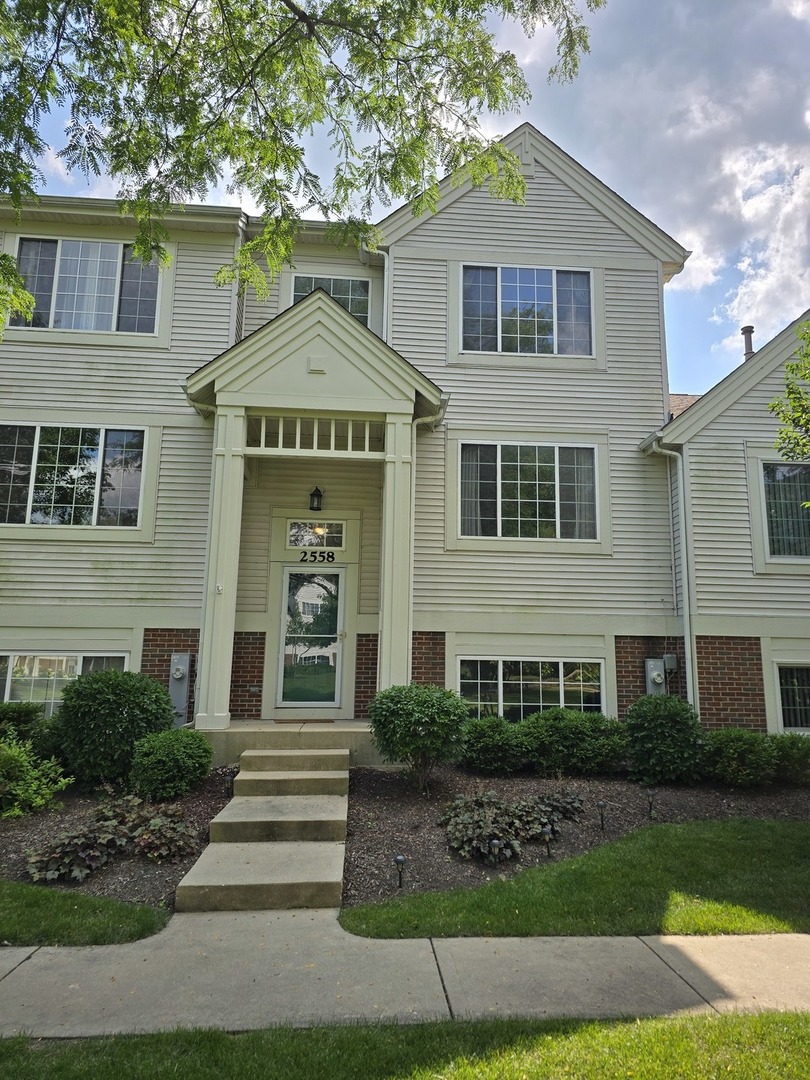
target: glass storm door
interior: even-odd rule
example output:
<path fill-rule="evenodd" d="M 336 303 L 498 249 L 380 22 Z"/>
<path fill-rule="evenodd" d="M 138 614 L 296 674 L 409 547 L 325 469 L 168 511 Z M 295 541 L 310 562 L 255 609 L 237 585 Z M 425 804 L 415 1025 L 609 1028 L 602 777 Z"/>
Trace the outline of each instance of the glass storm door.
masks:
<path fill-rule="evenodd" d="M 282 616 L 281 652 L 278 703 L 282 705 L 307 705 L 325 707 L 338 705 L 340 701 L 342 643 L 345 635 L 342 629 L 343 613 L 343 570 L 337 570 L 324 573 L 317 570 L 304 570 L 285 568 L 283 594 L 285 604 Z"/>

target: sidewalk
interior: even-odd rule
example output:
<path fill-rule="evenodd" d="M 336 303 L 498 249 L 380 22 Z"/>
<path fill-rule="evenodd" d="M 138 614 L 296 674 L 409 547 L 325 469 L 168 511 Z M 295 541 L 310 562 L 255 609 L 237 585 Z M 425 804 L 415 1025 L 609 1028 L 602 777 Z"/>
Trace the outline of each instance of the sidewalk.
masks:
<path fill-rule="evenodd" d="M 508 1016 L 606 1018 L 756 1010 L 810 1010 L 810 935 L 771 935 L 734 937 L 503 938 L 384 941 L 354 937 L 341 930 L 335 910 L 178 914 L 159 935 L 126 945 L 79 948 L 0 948 L 0 1036 L 73 1037 L 158 1031 L 182 1027 L 208 1027 L 236 1031 L 282 1024 L 305 1026 L 321 1023 L 389 1020 L 403 1022 Z"/>

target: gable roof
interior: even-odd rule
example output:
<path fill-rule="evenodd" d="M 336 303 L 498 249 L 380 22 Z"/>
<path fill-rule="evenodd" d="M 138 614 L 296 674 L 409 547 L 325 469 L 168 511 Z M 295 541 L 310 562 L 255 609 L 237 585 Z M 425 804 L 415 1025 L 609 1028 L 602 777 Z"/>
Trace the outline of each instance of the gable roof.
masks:
<path fill-rule="evenodd" d="M 797 348 L 797 328 L 810 318 L 810 309 L 808 309 L 747 360 L 742 363 L 688 408 L 646 439 L 645 444 L 657 436 L 664 445 L 681 445 L 698 433 L 733 404 L 794 355 Z"/>
<path fill-rule="evenodd" d="M 419 417 L 434 414 L 442 401 L 441 389 L 365 326 L 322 289 L 316 290 L 192 373 L 185 384 L 190 402 L 205 408 L 220 404 L 243 405 L 266 409 L 327 409 L 331 412 L 407 412 Z"/>
<path fill-rule="evenodd" d="M 627 234 L 663 264 L 666 281 L 681 270 L 690 252 L 633 207 L 529 123 L 524 123 L 502 138 L 501 142 L 520 159 L 525 173 L 530 174 L 537 162 Z M 379 224 L 386 246 L 403 240 L 423 219 L 414 217 L 410 203 L 393 212 Z M 472 189 L 470 181 L 456 187 L 449 176 L 440 181 L 436 214 Z"/>

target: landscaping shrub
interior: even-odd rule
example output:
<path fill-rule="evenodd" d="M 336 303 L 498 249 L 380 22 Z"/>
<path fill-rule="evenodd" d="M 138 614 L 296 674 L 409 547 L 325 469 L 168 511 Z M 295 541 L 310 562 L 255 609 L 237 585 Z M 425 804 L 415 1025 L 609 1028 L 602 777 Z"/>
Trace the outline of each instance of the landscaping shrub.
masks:
<path fill-rule="evenodd" d="M 80 676 L 65 688 L 59 716 L 59 725 L 63 756 L 69 769 L 80 782 L 95 784 L 106 782 L 122 784 L 129 775 L 135 743 L 148 734 L 170 728 L 174 720 L 174 710 L 168 692 L 160 682 L 146 675 L 109 669 Z"/>
<path fill-rule="evenodd" d="M 626 729 L 628 741 L 628 764 L 631 777 L 645 784 L 672 782 L 692 783 L 699 779 L 701 754 L 702 728 L 693 707 L 683 699 L 667 695 L 648 695 L 640 698 L 629 707 L 626 714 Z"/>
<path fill-rule="evenodd" d="M 173 728 L 146 736 L 135 743 L 130 779 L 130 788 L 137 794 L 155 801 L 175 798 L 188 792 L 205 778 L 210 770 L 214 750 L 202 732 L 189 728 Z"/>
<path fill-rule="evenodd" d="M 41 760 L 35 755 L 30 742 L 21 740 L 13 731 L 0 740 L 0 818 L 18 817 L 44 808 L 52 802 L 55 794 L 69 785 L 73 779 L 65 777 L 59 764 L 53 759 Z"/>
<path fill-rule="evenodd" d="M 703 750 L 703 773 L 708 778 L 736 786 L 752 786 L 770 783 L 776 774 L 778 752 L 771 738 L 765 733 L 746 729 L 730 727 L 710 731 L 705 734 Z"/>
<path fill-rule="evenodd" d="M 457 693 L 437 686 L 413 684 L 407 686 L 395 686 L 376 693 L 369 709 L 369 720 L 374 741 L 382 757 L 389 762 L 401 762 L 406 765 L 418 789 L 425 792 L 429 775 L 435 764 L 445 761 L 457 760 L 461 751 L 463 726 L 469 717 L 467 705 Z"/>
<path fill-rule="evenodd" d="M 776 750 L 777 757 L 775 779 L 781 783 L 810 786 L 810 737 L 797 733 L 770 736 L 771 741 Z"/>
<path fill-rule="evenodd" d="M 0 702 L 0 738 L 3 738 L 10 733 L 14 733 L 25 741 L 30 738 L 31 732 L 44 716 L 44 708 L 42 704 L 37 702 L 20 702 Z"/>
<path fill-rule="evenodd" d="M 127 796 L 117 800 L 101 804 L 96 811 L 93 824 L 79 833 L 62 832 L 47 850 L 32 855 L 26 868 L 33 881 L 71 880 L 81 882 L 91 873 L 117 857 L 129 855 L 144 855 L 158 862 L 175 861 L 200 849 L 200 838 L 185 822 L 178 807 L 148 805 L 135 796 Z"/>
<path fill-rule="evenodd" d="M 464 724 L 461 753 L 461 762 L 472 771 L 490 775 L 505 775 L 513 772 L 522 767 L 525 762 L 525 751 L 518 724 L 514 724 L 498 716 L 485 716 L 470 719 Z"/>
<path fill-rule="evenodd" d="M 543 838 L 542 828 L 549 827 L 551 840 L 558 834 L 559 822 L 563 819 L 578 821 L 582 805 L 581 798 L 571 795 L 547 795 L 524 799 L 509 803 L 489 792 L 485 794 L 469 797 L 460 796 L 451 803 L 439 823 L 446 826 L 449 846 L 464 858 L 477 857 L 493 865 L 521 854 L 521 842 L 537 841 Z M 496 850 L 492 845 L 493 839 L 501 842 Z"/>
<path fill-rule="evenodd" d="M 563 708 L 554 708 L 529 716 L 519 725 L 526 756 L 541 776 L 567 775 L 594 775 L 619 772 L 624 769 L 627 756 L 627 731 L 623 723 L 597 712 L 586 712 Z"/>

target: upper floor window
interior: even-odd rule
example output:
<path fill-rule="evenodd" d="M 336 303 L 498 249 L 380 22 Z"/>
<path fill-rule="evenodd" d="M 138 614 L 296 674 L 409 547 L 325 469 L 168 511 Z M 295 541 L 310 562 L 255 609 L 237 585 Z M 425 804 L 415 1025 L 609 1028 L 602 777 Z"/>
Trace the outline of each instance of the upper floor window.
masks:
<path fill-rule="evenodd" d="M 0 425 L 0 524 L 138 526 L 144 447 L 144 431 L 75 427 Z"/>
<path fill-rule="evenodd" d="M 130 333 L 153 334 L 155 330 L 159 272 L 157 263 L 144 264 L 132 255 L 132 245 L 103 241 L 21 238 L 18 250 L 18 268 L 35 300 L 35 310 L 30 324 L 18 317 L 12 320 L 12 325 L 84 331 L 116 331 Z"/>
<path fill-rule="evenodd" d="M 805 504 L 810 502 L 810 464 L 781 462 L 782 463 L 763 463 L 765 506 L 770 556 L 789 556 L 810 557 L 810 509 Z"/>
<path fill-rule="evenodd" d="M 369 280 L 338 277 L 331 277 L 308 275 L 294 275 L 293 303 L 296 303 L 318 288 L 323 289 L 365 326 L 368 326 L 370 285 Z"/>
<path fill-rule="evenodd" d="M 462 270 L 462 350 L 476 352 L 496 352 L 520 354 L 592 355 L 591 276 L 588 271 L 577 271 L 516 267 L 464 266 Z"/>
<path fill-rule="evenodd" d="M 464 537 L 505 537 L 525 539 L 597 539 L 596 478 L 595 451 L 593 447 L 513 444 L 484 444 L 462 443 L 460 475 L 460 535 Z"/>

